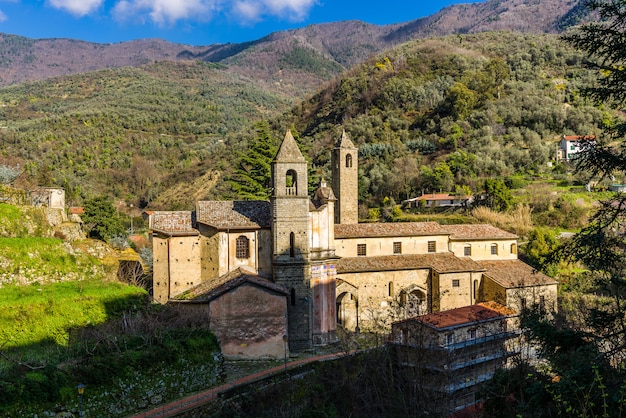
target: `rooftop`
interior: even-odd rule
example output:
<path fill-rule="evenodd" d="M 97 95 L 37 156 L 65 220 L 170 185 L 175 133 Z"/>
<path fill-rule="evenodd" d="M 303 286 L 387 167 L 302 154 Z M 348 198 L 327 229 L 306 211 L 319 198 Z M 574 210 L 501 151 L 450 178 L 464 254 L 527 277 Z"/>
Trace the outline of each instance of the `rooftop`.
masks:
<path fill-rule="evenodd" d="M 480 239 L 484 240 L 499 239 L 517 239 L 518 236 L 488 224 L 460 224 L 456 225 L 442 225 L 442 229 L 446 231 L 450 235 L 450 239 L 455 240 L 473 240 Z"/>
<path fill-rule="evenodd" d="M 369 257 L 348 257 L 339 259 L 336 263 L 337 274 L 347 273 L 377 271 L 386 271 L 420 269 L 429 269 L 431 268 L 440 273 L 464 272 L 469 271 L 483 271 L 484 269 L 476 262 L 469 258 L 460 258 L 451 253 L 439 253 L 435 254 L 396 255 Z"/>
<path fill-rule="evenodd" d="M 205 281 L 198 285 L 177 296 L 174 300 L 179 300 L 210 301 L 232 289 L 243 284 L 247 283 L 263 287 L 282 294 L 287 294 L 285 289 L 266 278 L 260 276 L 250 270 L 240 267 L 225 274 L 219 277 Z"/>
<path fill-rule="evenodd" d="M 189 211 L 154 211 L 152 214 L 152 229 L 158 232 L 161 232 L 170 235 L 191 235 L 196 234 L 199 232 L 194 228 L 195 220 L 194 212 Z"/>
<path fill-rule="evenodd" d="M 432 313 L 415 317 L 401 322 L 414 321 L 420 322 L 438 330 L 474 324 L 480 322 L 503 318 L 516 312 L 494 302 L 487 302 L 474 305 L 466 306 L 449 310 Z"/>
<path fill-rule="evenodd" d="M 468 200 L 470 196 L 463 196 L 451 195 L 447 193 L 432 193 L 430 194 L 424 194 L 420 196 L 413 198 L 405 200 L 404 202 L 412 202 L 420 200 Z"/>
<path fill-rule="evenodd" d="M 197 222 L 211 226 L 219 230 L 234 229 L 254 229 L 269 228 L 271 223 L 270 204 L 268 201 L 199 201 L 197 204 Z"/>
<path fill-rule="evenodd" d="M 551 284 L 557 284 L 555 280 L 530 266 L 519 260 L 499 260 L 495 261 L 478 261 L 478 264 L 483 267 L 485 271 L 484 275 L 488 277 L 505 288 L 516 288 L 528 286 L 535 286 Z"/>
<path fill-rule="evenodd" d="M 400 236 L 420 236 L 445 235 L 449 234 L 437 222 L 404 222 L 400 223 L 369 223 L 347 224 L 335 224 L 335 239 L 352 238 L 358 238 Z"/>

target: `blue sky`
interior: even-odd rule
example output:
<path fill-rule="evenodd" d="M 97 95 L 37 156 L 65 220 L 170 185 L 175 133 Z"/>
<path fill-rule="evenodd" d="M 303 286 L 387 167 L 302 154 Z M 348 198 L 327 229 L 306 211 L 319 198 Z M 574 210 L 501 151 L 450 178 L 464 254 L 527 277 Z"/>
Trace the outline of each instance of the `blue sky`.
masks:
<path fill-rule="evenodd" d="M 113 43 L 144 38 L 161 38 L 173 42 L 192 45 L 208 45 L 216 43 L 239 42 L 254 40 L 275 31 L 302 27 L 310 24 L 355 19 L 375 24 L 386 24 L 404 22 L 430 15 L 451 4 L 477 2 L 482 0 L 455 1 L 451 0 L 210 0 L 0 0 L 0 32 L 35 38 L 69 38 L 101 43 Z"/>

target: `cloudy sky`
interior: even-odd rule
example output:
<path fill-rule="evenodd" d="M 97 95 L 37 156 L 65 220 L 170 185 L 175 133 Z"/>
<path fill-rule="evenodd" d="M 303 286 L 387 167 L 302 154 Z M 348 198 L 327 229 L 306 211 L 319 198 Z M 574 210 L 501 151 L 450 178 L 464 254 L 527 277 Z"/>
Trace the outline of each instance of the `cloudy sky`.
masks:
<path fill-rule="evenodd" d="M 70 38 L 102 43 L 112 43 L 143 38 L 161 38 L 174 42 L 192 45 L 208 45 L 216 43 L 239 42 L 254 40 L 275 31 L 306 26 L 307 24 L 355 19 L 376 24 L 384 24 L 404 22 L 432 14 L 449 4 L 475 2 L 482 0 L 457 1 L 453 0 L 389 0 L 385 1 L 359 0 L 0 0 L 0 32 L 35 38 Z"/>

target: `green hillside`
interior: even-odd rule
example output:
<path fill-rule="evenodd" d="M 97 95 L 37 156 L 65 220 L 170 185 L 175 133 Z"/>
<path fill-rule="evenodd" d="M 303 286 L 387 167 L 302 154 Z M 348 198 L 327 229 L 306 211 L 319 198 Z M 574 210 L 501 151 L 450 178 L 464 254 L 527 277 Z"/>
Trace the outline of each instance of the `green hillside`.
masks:
<path fill-rule="evenodd" d="M 1 158 L 9 165 L 23 167 L 26 173 L 20 179 L 28 184 L 65 186 L 69 203 L 79 204 L 83 196 L 106 194 L 137 204 L 149 202 L 171 183 L 172 175 L 190 170 L 199 164 L 212 165 L 223 141 L 230 133 L 248 125 L 251 121 L 276 113 L 290 103 L 288 99 L 259 90 L 253 82 L 222 70 L 211 64 L 164 62 L 143 67 L 105 70 L 0 89 L 0 130 Z"/>
<path fill-rule="evenodd" d="M 313 164 L 311 183 L 329 174 L 330 149 L 344 128 L 360 148 L 361 179 L 360 202 L 376 207 L 388 196 L 397 201 L 429 191 L 453 191 L 460 185 L 479 192 L 484 178 L 555 176 L 571 183 L 562 166 L 548 167 L 555 154 L 558 138 L 563 134 L 599 134 L 618 117 L 611 109 L 598 107 L 580 98 L 580 87 L 594 82 L 594 74 L 583 67 L 583 57 L 552 35 L 532 35 L 496 32 L 412 41 L 380 54 L 328 83 L 320 92 L 293 106 L 294 99 L 263 92 L 254 81 L 202 63 L 159 63 L 143 67 L 100 71 L 0 89 L 0 122 L 1 164 L 26 169 L 17 183 L 64 186 L 71 204 L 80 204 L 85 197 L 104 193 L 142 208 L 165 209 L 191 208 L 197 198 L 236 198 L 228 181 L 240 155 L 256 137 L 255 122 L 267 120 L 276 143 L 288 128 L 294 129 Z"/>
<path fill-rule="evenodd" d="M 550 168 L 547 164 L 554 158 L 558 140 L 562 134 L 598 135 L 618 117 L 612 109 L 599 108 L 581 98 L 578 90 L 594 81 L 593 73 L 583 67 L 583 57 L 552 35 L 527 35 L 499 32 L 432 39 L 410 42 L 371 59 L 349 72 L 294 109 L 288 122 L 295 126 L 311 151 L 311 158 L 317 171 L 327 176 L 331 145 L 344 127 L 360 149 L 360 161 L 363 179 L 360 185 L 361 200 L 371 205 L 379 204 L 386 195 L 400 200 L 426 192 L 453 191 L 457 185 L 468 186 L 475 193 L 482 187 L 482 179 L 495 177 L 555 175 L 563 171 L 561 167 Z"/>

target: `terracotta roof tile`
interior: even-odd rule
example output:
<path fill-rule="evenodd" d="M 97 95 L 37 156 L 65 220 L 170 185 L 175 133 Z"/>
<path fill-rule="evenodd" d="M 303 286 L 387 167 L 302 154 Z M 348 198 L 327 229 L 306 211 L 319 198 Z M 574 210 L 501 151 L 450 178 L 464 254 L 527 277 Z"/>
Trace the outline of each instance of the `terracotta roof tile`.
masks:
<path fill-rule="evenodd" d="M 156 231 L 165 233 L 171 235 L 183 234 L 184 235 L 196 234 L 199 232 L 194 228 L 195 224 L 195 217 L 193 212 L 189 211 L 154 211 L 152 215 L 152 229 Z"/>
<path fill-rule="evenodd" d="M 411 200 L 448 200 L 463 199 L 460 197 L 446 193 L 444 194 L 425 194 L 420 196 L 413 199 Z"/>
<path fill-rule="evenodd" d="M 204 224 L 223 230 L 226 229 L 252 229 L 269 228 L 271 220 L 270 205 L 269 201 L 199 201 L 197 204 L 197 221 Z"/>
<path fill-rule="evenodd" d="M 451 253 L 441 253 L 437 254 L 397 255 L 369 257 L 352 257 L 342 258 L 337 261 L 336 266 L 338 274 L 359 272 L 422 269 L 431 268 L 440 273 L 446 273 L 472 271 L 483 271 L 484 269 L 476 262 L 468 258 L 460 258 Z"/>
<path fill-rule="evenodd" d="M 446 231 L 450 236 L 450 240 L 472 240 L 511 239 L 517 239 L 518 236 L 488 224 L 458 224 L 456 225 L 441 225 L 442 229 Z"/>
<path fill-rule="evenodd" d="M 507 311 L 505 307 L 494 309 L 494 305 L 477 304 L 444 311 L 436 312 L 419 316 L 403 321 L 417 321 L 436 329 L 440 330 L 454 327 L 470 325 L 474 323 L 498 319 L 514 313 L 514 311 L 509 310 Z M 509 311 L 511 313 L 503 313 Z"/>
<path fill-rule="evenodd" d="M 240 267 L 225 274 L 217 278 L 207 280 L 177 296 L 174 300 L 180 300 L 209 301 L 214 299 L 224 293 L 244 283 L 248 283 L 267 288 L 273 291 L 286 295 L 287 292 L 285 288 L 247 269 Z"/>
<path fill-rule="evenodd" d="M 335 224 L 335 239 L 350 238 L 382 237 L 391 236 L 417 236 L 440 235 L 447 235 L 448 233 L 437 222 L 409 222 L 401 223 L 370 223 L 348 224 Z"/>
<path fill-rule="evenodd" d="M 563 139 L 567 141 L 580 141 L 591 140 L 595 140 L 595 135 L 563 135 Z"/>
<path fill-rule="evenodd" d="M 484 275 L 488 277 L 505 288 L 517 288 L 525 286 L 537 286 L 557 283 L 554 279 L 544 274 L 525 263 L 519 260 L 500 260 L 496 261 L 477 261 L 486 271 Z"/>

